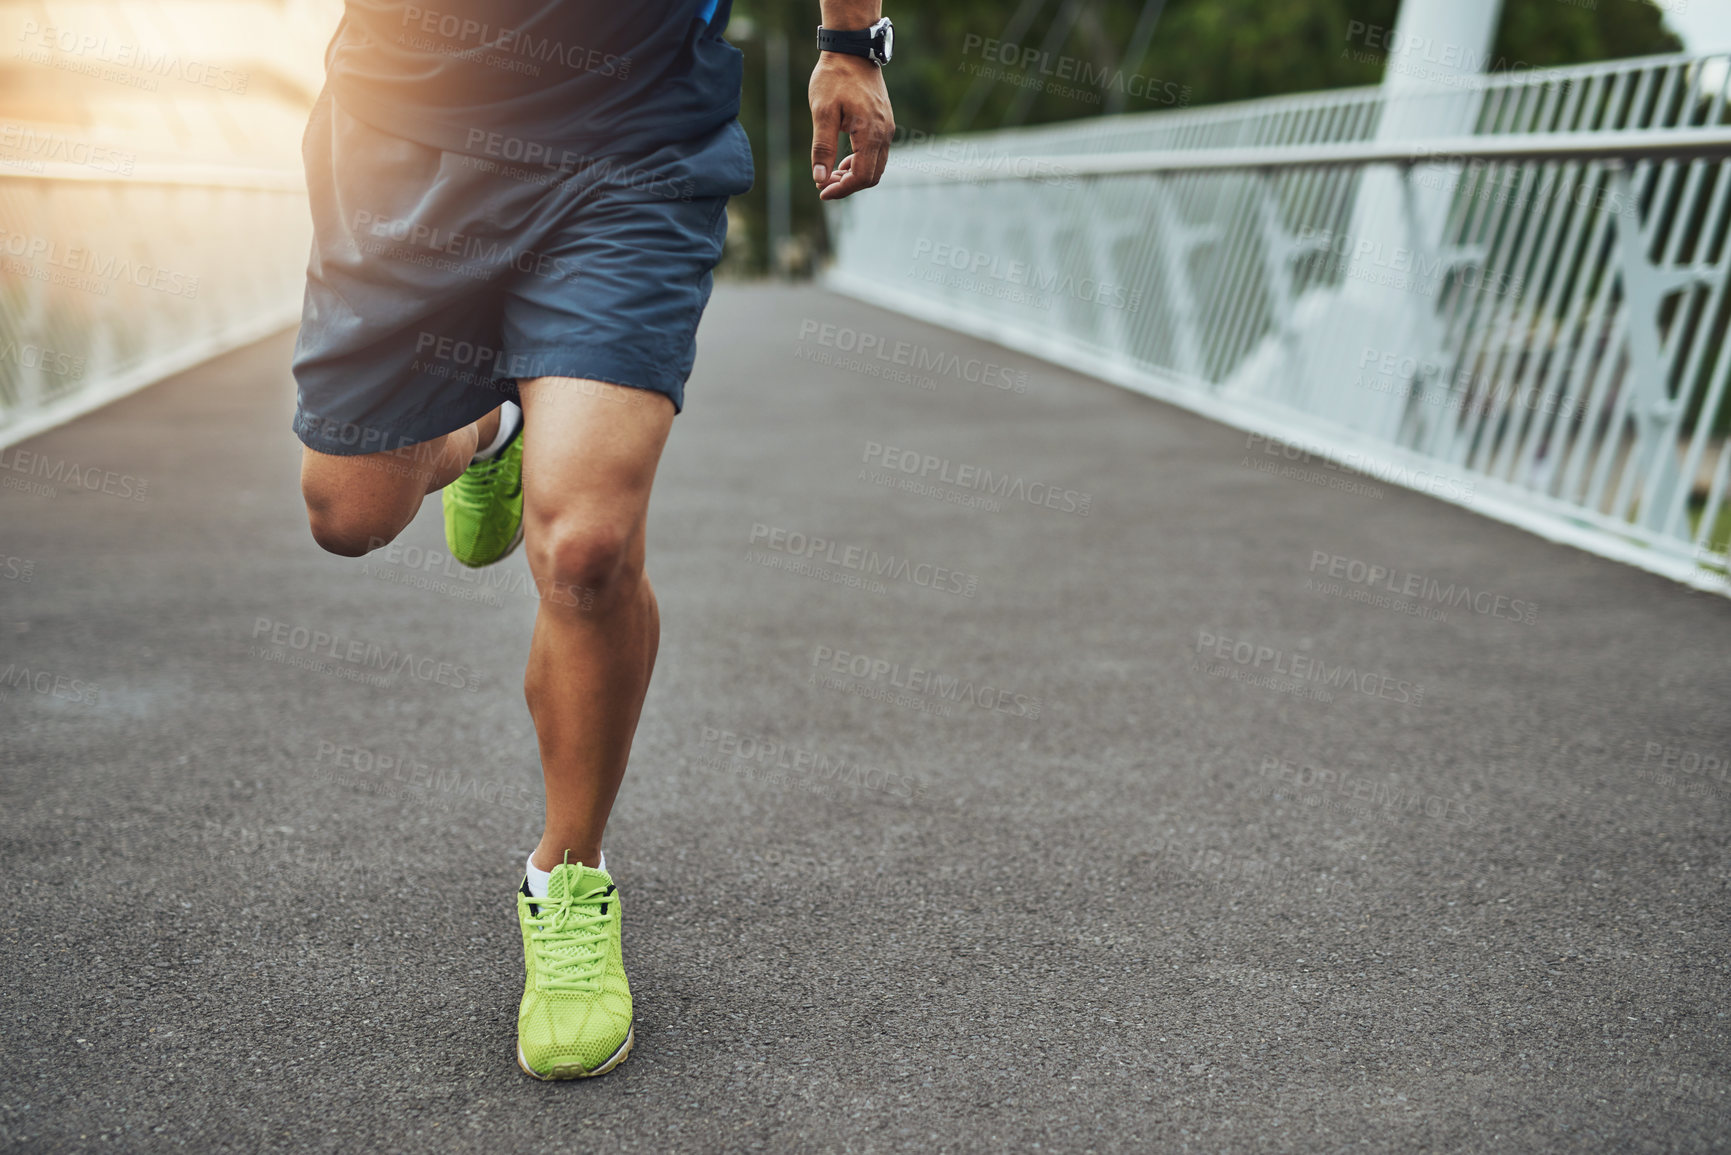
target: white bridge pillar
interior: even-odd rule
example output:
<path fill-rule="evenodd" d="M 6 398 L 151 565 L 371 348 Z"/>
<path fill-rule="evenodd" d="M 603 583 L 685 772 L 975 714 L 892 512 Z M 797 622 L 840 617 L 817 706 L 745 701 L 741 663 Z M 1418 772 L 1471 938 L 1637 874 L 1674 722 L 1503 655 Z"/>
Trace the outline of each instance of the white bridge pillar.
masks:
<path fill-rule="evenodd" d="M 1311 336 L 1306 362 L 1318 383 L 1350 385 L 1359 375 L 1368 348 L 1421 359 L 1431 354 L 1440 277 L 1420 277 L 1416 250 L 1423 252 L 1429 269 L 1439 257 L 1453 181 L 1436 181 L 1436 187 L 1403 189 L 1404 175 L 1389 167 L 1374 167 L 1364 171 L 1346 236 L 1333 238 L 1333 259 L 1345 266 L 1337 306 Z M 1388 53 L 1383 82 L 1384 104 L 1374 137 L 1381 142 L 1471 135 L 1481 101 L 1472 79 L 1488 67 L 1503 0 L 1404 0 L 1393 30 L 1363 29 L 1351 50 L 1380 47 Z M 1406 400 L 1398 393 L 1327 387 L 1322 392 L 1341 399 L 1332 419 L 1392 439 Z"/>

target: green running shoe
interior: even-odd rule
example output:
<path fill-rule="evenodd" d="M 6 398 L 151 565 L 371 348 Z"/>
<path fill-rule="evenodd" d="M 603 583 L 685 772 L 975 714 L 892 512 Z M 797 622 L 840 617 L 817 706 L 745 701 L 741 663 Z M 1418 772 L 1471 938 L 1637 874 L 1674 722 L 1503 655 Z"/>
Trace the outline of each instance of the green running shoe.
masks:
<path fill-rule="evenodd" d="M 528 1075 L 544 1080 L 583 1078 L 607 1073 L 626 1059 L 634 1040 L 632 1000 L 622 961 L 620 900 L 608 872 L 567 861 L 553 869 L 546 900 L 532 898 L 525 878 L 517 899 L 526 959 L 526 986 L 519 1012 L 518 1064 Z"/>
<path fill-rule="evenodd" d="M 523 539 L 522 436 L 520 429 L 509 444 L 490 460 L 473 463 L 441 493 L 447 543 L 453 557 L 467 567 L 478 568 L 496 563 L 511 554 Z"/>

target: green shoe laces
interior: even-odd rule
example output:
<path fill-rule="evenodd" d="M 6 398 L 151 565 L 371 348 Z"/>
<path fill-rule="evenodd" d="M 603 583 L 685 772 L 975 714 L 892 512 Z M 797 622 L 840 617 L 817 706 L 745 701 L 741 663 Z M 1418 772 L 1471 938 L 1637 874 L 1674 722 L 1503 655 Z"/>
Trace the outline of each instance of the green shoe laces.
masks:
<path fill-rule="evenodd" d="M 556 898 L 532 899 L 529 904 L 539 912 L 525 919 L 531 928 L 530 941 L 536 964 L 536 990 L 559 992 L 595 992 L 600 990 L 609 937 L 607 907 L 615 886 L 610 885 L 581 896 L 573 896 L 566 890 Z"/>
<path fill-rule="evenodd" d="M 458 503 L 478 513 L 486 513 L 492 500 L 492 489 L 502 474 L 507 473 L 506 460 L 513 447 L 508 446 L 486 462 L 476 462 L 468 466 L 453 489 L 453 495 Z"/>

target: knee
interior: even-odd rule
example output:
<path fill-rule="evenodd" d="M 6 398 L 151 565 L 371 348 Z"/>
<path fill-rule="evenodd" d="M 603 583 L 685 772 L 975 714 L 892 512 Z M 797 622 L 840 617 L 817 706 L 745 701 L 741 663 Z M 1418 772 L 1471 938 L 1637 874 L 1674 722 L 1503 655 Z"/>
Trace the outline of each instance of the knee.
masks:
<path fill-rule="evenodd" d="M 309 510 L 309 523 L 315 542 L 327 552 L 344 557 L 360 557 L 389 542 L 392 538 L 379 535 L 377 526 L 362 524 L 346 519 L 342 515 L 318 514 Z"/>
<path fill-rule="evenodd" d="M 555 519 L 530 539 L 533 567 L 540 582 L 544 601 L 588 609 L 602 607 L 633 588 L 642 574 L 641 550 L 629 526 L 572 519 Z"/>
<path fill-rule="evenodd" d="M 379 519 L 340 501 L 323 499 L 306 492 L 305 497 L 310 531 L 315 541 L 325 551 L 344 557 L 360 557 L 386 544 L 395 537 L 396 529 L 380 523 Z"/>

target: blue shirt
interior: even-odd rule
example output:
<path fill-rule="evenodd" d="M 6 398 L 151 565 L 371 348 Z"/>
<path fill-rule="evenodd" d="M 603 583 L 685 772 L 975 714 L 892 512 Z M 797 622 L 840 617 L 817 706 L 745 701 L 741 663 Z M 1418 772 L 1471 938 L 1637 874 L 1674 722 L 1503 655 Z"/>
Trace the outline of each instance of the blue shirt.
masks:
<path fill-rule="evenodd" d="M 419 5 L 376 0 L 347 0 L 344 18 L 327 54 L 328 88 L 343 110 L 385 132 L 445 150 L 529 165 L 580 163 L 586 158 L 640 153 L 705 135 L 738 115 L 742 54 L 722 38 L 732 0 L 425 0 Z"/>

